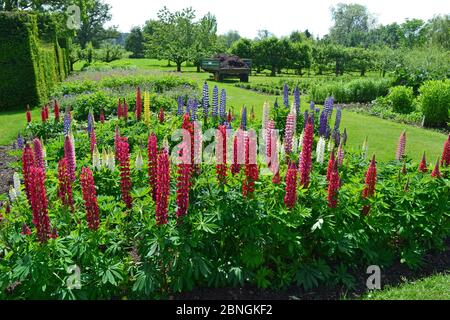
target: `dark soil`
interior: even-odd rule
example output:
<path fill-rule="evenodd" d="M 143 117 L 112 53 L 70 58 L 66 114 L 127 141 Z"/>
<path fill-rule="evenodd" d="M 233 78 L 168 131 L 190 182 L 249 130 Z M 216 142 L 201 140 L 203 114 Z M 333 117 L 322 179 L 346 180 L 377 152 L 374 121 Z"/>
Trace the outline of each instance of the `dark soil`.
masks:
<path fill-rule="evenodd" d="M 306 291 L 301 288 L 296 286 L 292 286 L 285 290 L 274 290 L 260 289 L 250 286 L 245 286 L 240 288 L 194 289 L 193 291 L 175 295 L 172 299 L 179 300 L 185 299 L 190 300 L 335 300 L 343 298 L 352 299 L 357 299 L 367 292 L 366 283 L 367 279 L 370 275 L 365 270 L 358 270 L 352 273 L 356 280 L 356 286 L 354 290 L 348 291 L 341 287 L 320 287 L 314 290 Z M 439 273 L 450 273 L 450 238 L 446 243 L 446 250 L 443 252 L 431 252 L 424 257 L 424 266 L 419 270 L 413 271 L 403 264 L 397 263 L 388 269 L 381 269 L 381 282 L 382 288 L 388 285 L 395 286 L 405 282 L 415 280 Z"/>
<path fill-rule="evenodd" d="M 13 179 L 14 169 L 10 168 L 9 164 L 18 160 L 14 157 L 8 154 L 13 148 L 10 146 L 0 146 L 0 194 L 8 192 L 11 185 L 13 185 Z"/>

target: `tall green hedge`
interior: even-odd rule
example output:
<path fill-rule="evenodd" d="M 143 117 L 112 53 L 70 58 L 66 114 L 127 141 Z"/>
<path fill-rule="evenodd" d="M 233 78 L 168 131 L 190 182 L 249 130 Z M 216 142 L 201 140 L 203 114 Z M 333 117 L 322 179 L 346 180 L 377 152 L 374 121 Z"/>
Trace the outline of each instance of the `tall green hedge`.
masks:
<path fill-rule="evenodd" d="M 64 79 L 68 74 L 68 49 L 60 47 L 57 38 L 56 27 L 48 17 L 44 19 L 34 13 L 22 12 L 0 12 L 0 110 L 22 109 L 27 105 L 36 106 L 46 103 L 51 90 L 55 84 Z M 42 25 L 46 25 L 45 30 L 38 30 Z"/>

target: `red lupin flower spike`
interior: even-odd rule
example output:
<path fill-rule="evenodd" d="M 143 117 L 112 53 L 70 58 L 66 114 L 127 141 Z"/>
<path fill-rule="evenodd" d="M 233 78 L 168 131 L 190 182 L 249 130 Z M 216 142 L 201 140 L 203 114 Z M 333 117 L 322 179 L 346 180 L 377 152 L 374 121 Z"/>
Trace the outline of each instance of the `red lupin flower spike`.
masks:
<path fill-rule="evenodd" d="M 156 203 L 156 220 L 158 225 L 167 224 L 168 220 L 168 197 L 170 189 L 170 175 L 169 160 L 167 150 L 163 149 L 158 155 L 157 166 L 157 180 Z"/>
<path fill-rule="evenodd" d="M 428 172 L 428 168 L 427 165 L 425 152 L 424 152 L 420 163 L 418 169 L 418 171 L 424 173 Z"/>
<path fill-rule="evenodd" d="M 300 182 L 302 186 L 306 188 L 309 186 L 310 178 L 310 174 L 312 166 L 312 151 L 314 136 L 314 126 L 313 122 L 312 117 L 309 117 L 306 127 L 304 131 L 304 136 L 302 146 L 301 158 L 300 167 Z"/>
<path fill-rule="evenodd" d="M 102 124 L 105 122 L 105 118 L 104 111 L 102 108 L 100 111 L 100 117 L 99 115 L 100 121 Z"/>
<path fill-rule="evenodd" d="M 82 190 L 83 198 L 86 210 L 86 218 L 89 229 L 94 230 L 98 230 L 100 223 L 99 210 L 96 193 L 93 175 L 91 170 L 87 167 L 83 167 L 80 177 L 80 181 Z"/>
<path fill-rule="evenodd" d="M 141 120 L 142 112 L 142 99 L 140 87 L 137 88 L 136 97 L 136 111 L 135 115 L 137 120 L 139 121 Z"/>
<path fill-rule="evenodd" d="M 31 205 L 33 213 L 33 223 L 36 227 L 37 231 L 37 235 L 40 242 L 44 243 L 48 240 L 50 233 L 50 223 L 48 215 L 48 206 L 46 194 L 45 183 L 45 174 L 42 168 L 33 166 L 30 170 L 31 180 L 32 185 L 31 194 Z"/>
<path fill-rule="evenodd" d="M 30 123 L 32 119 L 31 116 L 31 114 L 30 109 L 28 104 L 27 106 L 26 115 L 27 123 Z"/>
<path fill-rule="evenodd" d="M 450 166 L 450 136 L 449 134 L 448 138 L 445 143 L 442 155 L 441 164 L 443 166 Z"/>
<path fill-rule="evenodd" d="M 297 170 L 296 166 L 294 162 L 290 162 L 288 168 L 286 176 L 286 186 L 285 193 L 284 202 L 287 208 L 291 209 L 295 206 L 297 199 Z"/>
<path fill-rule="evenodd" d="M 33 150 L 31 148 L 29 144 L 26 144 L 22 156 L 22 173 L 23 173 L 25 189 L 27 197 L 31 206 L 31 191 L 33 187 L 31 177 L 31 167 L 34 166 L 35 161 L 34 158 Z"/>
<path fill-rule="evenodd" d="M 338 165 L 336 161 L 334 161 L 333 166 L 333 168 L 330 177 L 328 188 L 328 206 L 331 208 L 336 208 L 338 203 L 338 197 L 337 197 L 340 186 L 340 179 L 338 171 Z"/>
<path fill-rule="evenodd" d="M 69 207 L 72 212 L 74 212 L 74 205 L 72 187 L 72 181 L 69 175 L 67 167 L 67 160 L 63 157 L 58 164 L 58 196 L 62 202 L 64 206 Z"/>
<path fill-rule="evenodd" d="M 42 168 L 45 172 L 45 163 L 43 147 L 41 143 L 40 139 L 36 138 L 33 141 L 33 148 L 34 154 L 35 166 Z"/>
<path fill-rule="evenodd" d="M 331 153 L 330 158 L 328 163 L 326 179 L 328 180 L 326 181 L 330 181 L 332 170 L 333 172 L 334 163 L 336 162 L 335 160 L 334 149 Z"/>
<path fill-rule="evenodd" d="M 90 145 L 91 155 L 93 154 L 96 143 L 96 139 L 95 128 L 92 128 L 92 130 L 90 134 Z"/>
<path fill-rule="evenodd" d="M 158 114 L 158 119 L 160 123 L 164 123 L 165 119 L 164 110 L 163 108 L 160 108 L 159 115 Z"/>
<path fill-rule="evenodd" d="M 432 177 L 439 178 L 442 176 L 439 169 L 439 157 L 438 157 L 434 168 L 431 174 Z"/>
<path fill-rule="evenodd" d="M 253 194 L 254 191 L 255 181 L 257 181 L 259 177 L 259 173 L 258 168 L 256 162 L 256 145 L 255 134 L 253 130 L 250 130 L 245 136 L 245 179 L 243 185 L 243 196 L 246 197 Z"/>
<path fill-rule="evenodd" d="M 366 199 L 374 196 L 375 192 L 375 187 L 377 179 L 377 172 L 376 165 L 375 156 L 374 154 L 366 174 L 365 182 L 365 186 L 363 190 L 362 195 L 363 199 Z M 370 210 L 370 205 L 364 205 L 362 211 L 362 213 L 364 216 L 368 214 Z"/>
<path fill-rule="evenodd" d="M 189 201 L 190 179 L 191 172 L 191 168 L 189 164 L 183 163 L 178 164 L 177 190 L 177 198 L 176 200 L 178 208 L 176 213 L 177 217 L 181 217 L 186 215 L 188 209 Z"/>
<path fill-rule="evenodd" d="M 280 184 L 281 180 L 280 182 L 280 175 L 278 170 L 273 177 L 272 179 L 272 183 L 277 185 Z"/>
<path fill-rule="evenodd" d="M 57 101 L 55 99 L 54 101 L 54 113 L 55 121 L 58 122 L 60 121 L 60 109 Z"/>
<path fill-rule="evenodd" d="M 406 131 L 403 131 L 403 132 L 400 137 L 399 140 L 396 153 L 396 159 L 397 161 L 401 161 L 405 155 L 406 141 Z"/>
<path fill-rule="evenodd" d="M 227 130 L 224 125 L 220 125 L 216 133 L 216 162 L 217 160 L 216 169 L 217 175 L 219 183 L 222 184 L 226 182 L 227 170 Z"/>
<path fill-rule="evenodd" d="M 123 110 L 121 100 L 119 97 L 117 108 L 117 113 L 118 119 L 122 118 L 123 116 Z"/>
<path fill-rule="evenodd" d="M 241 169 L 241 165 L 239 162 L 239 142 L 241 146 L 242 144 L 243 146 L 242 135 L 242 131 L 239 129 L 234 138 L 233 143 L 233 159 L 232 164 L 230 169 L 233 176 L 234 175 L 239 173 Z"/>
<path fill-rule="evenodd" d="M 132 198 L 130 193 L 132 186 L 130 166 L 130 161 L 129 146 L 127 137 L 120 137 L 118 144 L 118 157 L 119 165 L 121 180 L 121 186 L 122 198 L 125 203 L 127 208 L 131 210 L 132 204 Z"/>

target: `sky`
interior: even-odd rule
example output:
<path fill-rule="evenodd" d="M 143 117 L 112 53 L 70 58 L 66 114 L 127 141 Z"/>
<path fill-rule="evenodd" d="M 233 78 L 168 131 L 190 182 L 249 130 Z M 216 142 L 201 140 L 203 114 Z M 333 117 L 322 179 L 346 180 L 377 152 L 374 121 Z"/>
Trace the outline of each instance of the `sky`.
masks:
<path fill-rule="evenodd" d="M 112 19 L 107 25 L 113 25 L 118 26 L 119 31 L 127 32 L 134 26 L 142 26 L 148 19 L 156 19 L 158 10 L 166 6 L 172 11 L 179 10 L 191 6 L 196 12 L 197 19 L 209 12 L 216 16 L 218 24 L 218 34 L 223 34 L 230 30 L 237 30 L 242 37 L 253 38 L 257 36 L 257 31 L 265 29 L 279 37 L 289 35 L 291 31 L 307 29 L 316 36 L 326 35 L 332 23 L 330 9 L 338 3 L 357 3 L 367 6 L 368 10 L 377 17 L 377 22 L 381 24 L 387 24 L 395 22 L 401 23 L 408 18 L 418 18 L 426 20 L 438 14 L 450 14 L 450 0 L 307 0 L 180 0 L 103 0 L 112 6 Z"/>

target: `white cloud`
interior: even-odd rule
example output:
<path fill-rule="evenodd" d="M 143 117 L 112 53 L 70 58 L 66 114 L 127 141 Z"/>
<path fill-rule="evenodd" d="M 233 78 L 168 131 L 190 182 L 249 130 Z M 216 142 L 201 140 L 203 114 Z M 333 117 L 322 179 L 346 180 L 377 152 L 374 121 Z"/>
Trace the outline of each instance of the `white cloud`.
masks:
<path fill-rule="evenodd" d="M 198 18 L 210 11 L 217 17 L 219 34 L 232 30 L 238 30 L 242 36 L 252 38 L 256 36 L 258 30 L 266 29 L 278 36 L 288 35 L 292 30 L 303 30 L 307 29 L 315 35 L 325 35 L 332 23 L 331 19 L 330 8 L 340 2 L 347 3 L 359 3 L 367 6 L 370 12 L 376 15 L 379 23 L 384 24 L 395 22 L 401 23 L 407 18 L 420 18 L 426 20 L 437 14 L 450 14 L 450 1 L 446 0 L 323 0 L 313 0 L 309 1 L 301 0 L 261 0 L 257 1 L 249 0 L 191 0 L 187 1 L 179 0 L 104 0 L 112 5 L 113 20 L 107 25 L 117 25 L 120 31 L 127 32 L 134 26 L 143 25 L 147 19 L 155 19 L 158 10 L 165 6 L 172 10 L 179 10 L 190 5 L 196 10 Z"/>

